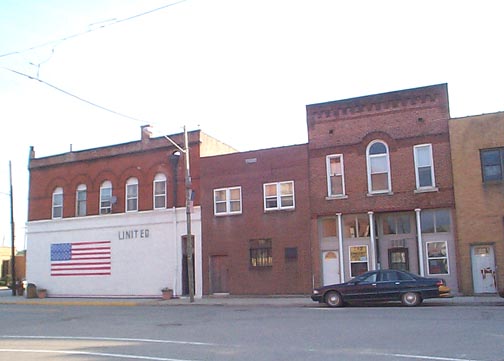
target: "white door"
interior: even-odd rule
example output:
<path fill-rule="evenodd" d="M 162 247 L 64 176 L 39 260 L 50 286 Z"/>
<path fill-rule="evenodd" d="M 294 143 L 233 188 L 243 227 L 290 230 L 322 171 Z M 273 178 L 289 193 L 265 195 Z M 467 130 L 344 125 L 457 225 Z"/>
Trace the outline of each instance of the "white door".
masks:
<path fill-rule="evenodd" d="M 322 253 L 323 263 L 323 281 L 324 285 L 340 283 L 339 261 L 338 256 L 338 251 L 326 251 Z"/>
<path fill-rule="evenodd" d="M 496 293 L 496 272 L 493 246 L 487 245 L 483 245 L 481 246 L 473 246 L 471 251 L 474 293 Z"/>

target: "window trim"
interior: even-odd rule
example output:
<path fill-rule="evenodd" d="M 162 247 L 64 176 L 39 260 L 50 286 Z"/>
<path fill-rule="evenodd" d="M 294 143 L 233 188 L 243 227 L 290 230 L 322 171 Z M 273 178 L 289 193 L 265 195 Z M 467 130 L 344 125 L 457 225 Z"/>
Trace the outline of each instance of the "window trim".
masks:
<path fill-rule="evenodd" d="M 125 212 L 128 213 L 134 212 L 138 212 L 139 208 L 139 182 L 137 178 L 133 177 L 131 177 L 126 181 L 125 188 Z M 130 192 L 130 188 L 131 186 L 135 186 L 136 191 L 136 195 L 131 195 Z M 135 208 L 130 209 L 129 207 L 130 205 L 130 201 L 135 201 Z"/>
<path fill-rule="evenodd" d="M 344 172 L 344 159 L 343 154 L 332 154 L 326 156 L 326 166 L 327 188 L 327 192 L 328 198 L 342 198 L 346 197 L 345 179 Z M 341 176 L 342 193 L 338 194 L 332 194 L 332 176 Z M 340 158 L 341 170 L 341 174 L 332 174 L 331 169 L 331 160 L 336 158 Z"/>
<path fill-rule="evenodd" d="M 428 143 L 424 144 L 418 144 L 413 147 L 413 151 L 415 171 L 416 191 L 420 192 L 422 191 L 437 190 L 435 176 L 433 149 L 432 144 Z M 425 168 L 425 165 L 420 165 L 419 162 L 417 150 L 418 150 L 424 148 L 429 148 L 429 164 L 432 184 L 429 186 L 420 186 L 420 175 L 419 168 Z"/>
<path fill-rule="evenodd" d="M 377 139 L 372 141 L 368 145 L 366 149 L 367 176 L 368 190 L 369 195 L 383 194 L 392 193 L 391 173 L 390 160 L 390 151 L 388 145 L 384 140 Z M 380 190 L 373 191 L 372 182 L 371 163 L 371 159 L 378 158 L 385 157 L 386 160 L 388 189 Z M 370 150 L 373 145 L 379 143 L 384 145 L 386 149 L 386 153 L 377 155 L 371 155 Z M 382 173 L 372 173 L 375 174 L 384 174 Z"/>
<path fill-rule="evenodd" d="M 51 216 L 52 214 L 52 219 L 62 219 L 63 217 L 64 194 L 62 187 L 56 187 L 53 192 L 52 195 L 52 211 Z M 60 215 L 59 216 L 55 216 L 56 210 L 59 210 Z M 56 201 L 56 197 L 58 197 L 60 201 L 60 205 L 58 201 L 57 205 Z"/>
<path fill-rule="evenodd" d="M 166 175 L 162 173 L 159 173 L 155 175 L 153 182 L 153 209 L 157 210 L 162 209 L 166 209 L 167 207 L 167 179 Z M 162 193 L 157 194 L 156 191 L 156 184 L 163 182 L 164 182 L 164 192 Z M 163 197 L 164 201 L 164 206 L 160 207 L 157 207 L 156 204 L 157 204 L 156 199 L 162 198 L 160 197 Z"/>
<path fill-rule="evenodd" d="M 79 184 L 76 189 L 76 206 L 75 213 L 76 217 L 83 217 L 87 215 L 87 188 L 86 184 Z M 84 205 L 84 211 L 82 215 L 80 212 L 80 204 L 83 203 Z M 84 197 L 85 196 L 83 200 L 80 200 L 79 195 L 80 194 L 84 194 Z"/>
<path fill-rule="evenodd" d="M 366 261 L 367 269 L 364 273 L 369 271 L 370 262 L 369 251 L 368 245 L 362 244 L 358 245 L 352 245 L 348 247 L 348 253 L 349 257 L 348 259 L 349 261 L 350 277 L 354 278 L 360 275 L 354 275 L 352 271 L 352 264 L 357 263 L 364 263 L 364 261 L 362 261 L 362 259 L 358 261 L 352 261 L 352 249 L 355 248 L 359 248 L 364 247 L 366 251 Z"/>
<path fill-rule="evenodd" d="M 242 214 L 242 186 L 233 186 L 231 187 L 217 188 L 213 190 L 213 194 L 214 214 L 216 216 L 222 216 Z M 238 200 L 231 200 L 231 190 L 239 190 L 239 209 L 238 211 L 232 211 L 231 205 L 231 201 L 238 201 Z M 220 191 L 225 191 L 225 195 L 226 197 L 225 201 L 221 201 L 217 202 L 216 196 L 217 192 L 222 192 Z M 217 212 L 217 204 L 226 203 L 226 210 L 223 212 Z"/>
<path fill-rule="evenodd" d="M 100 191 L 99 198 L 100 196 L 99 210 L 99 214 L 102 215 L 111 214 L 112 212 L 112 207 L 113 189 L 111 181 L 105 180 L 100 186 Z M 107 199 L 103 196 L 103 191 L 109 189 L 110 191 L 110 197 L 111 198 Z M 103 206 L 101 205 L 106 202 L 108 202 L 109 206 Z"/>
<path fill-rule="evenodd" d="M 429 241 L 425 243 L 425 248 L 427 264 L 427 274 L 430 276 L 446 276 L 450 275 L 449 253 L 448 241 L 444 240 L 432 240 L 434 241 Z M 432 260 L 439 260 L 441 259 L 446 259 L 446 265 L 447 273 L 431 273 L 430 270 L 430 265 L 429 261 Z M 446 251 L 446 255 L 442 256 L 429 257 L 429 251 L 428 253 L 429 248 L 429 244 L 431 244 L 432 243 L 444 243 Z"/>
<path fill-rule="evenodd" d="M 295 196 L 294 179 L 289 181 L 273 182 L 263 184 L 263 204 L 265 212 L 271 211 L 282 210 L 290 210 L 295 209 Z M 276 201 L 277 207 L 267 207 L 267 199 L 273 198 L 273 196 L 266 196 L 266 187 L 276 185 Z M 284 195 L 281 194 L 281 186 L 284 184 L 292 184 L 292 194 L 288 194 Z M 292 205 L 286 206 L 282 206 L 282 197 L 287 197 L 292 195 Z"/>

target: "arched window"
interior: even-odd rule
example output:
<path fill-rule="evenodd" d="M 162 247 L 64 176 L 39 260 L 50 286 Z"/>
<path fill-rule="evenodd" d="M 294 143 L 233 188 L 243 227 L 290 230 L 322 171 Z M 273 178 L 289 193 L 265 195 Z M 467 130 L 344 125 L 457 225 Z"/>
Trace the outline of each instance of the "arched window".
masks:
<path fill-rule="evenodd" d="M 105 181 L 101 184 L 100 189 L 100 214 L 108 214 L 112 213 L 112 183 L 109 181 Z"/>
<path fill-rule="evenodd" d="M 77 187 L 76 194 L 76 216 L 86 216 L 87 212 L 87 187 L 85 184 L 81 184 Z"/>
<path fill-rule="evenodd" d="M 160 173 L 155 176 L 153 184 L 153 199 L 154 209 L 162 209 L 166 208 L 167 201 L 166 192 L 167 187 L 166 186 L 167 182 L 166 181 L 166 175 Z"/>
<path fill-rule="evenodd" d="M 138 211 L 138 179 L 136 178 L 129 178 L 126 183 L 126 212 L 131 212 Z"/>
<path fill-rule="evenodd" d="M 58 187 L 53 191 L 52 198 L 52 218 L 54 219 L 58 219 L 63 217 L 63 188 L 59 187 Z"/>
<path fill-rule="evenodd" d="M 382 141 L 379 140 L 369 143 L 366 153 L 367 157 L 367 168 L 368 188 L 368 192 L 372 194 L 375 193 L 386 193 L 391 192 L 390 161 L 389 163 L 389 152 L 387 144 Z"/>

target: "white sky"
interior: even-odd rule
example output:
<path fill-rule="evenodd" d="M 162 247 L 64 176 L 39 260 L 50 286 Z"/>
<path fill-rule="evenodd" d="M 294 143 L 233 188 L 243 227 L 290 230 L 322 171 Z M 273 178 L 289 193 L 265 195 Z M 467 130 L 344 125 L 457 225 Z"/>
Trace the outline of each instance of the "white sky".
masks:
<path fill-rule="evenodd" d="M 502 19 L 504 1 L 496 1 L 312 0 L 189 0 L 137 18 L 114 24 L 110 20 L 119 20 L 173 3 L 178 0 L 0 0 L 0 245 L 10 245 L 10 223 L 8 161 L 12 160 L 17 246 L 24 249 L 24 226 L 27 214 L 29 145 L 34 145 L 37 157 L 68 152 L 72 143 L 74 151 L 138 140 L 141 124 L 154 124 L 154 136 L 181 132 L 185 124 L 190 131 L 197 128 L 242 151 L 303 143 L 307 141 L 305 105 L 448 82 L 451 116 L 456 117 L 504 110 L 502 91 L 504 62 Z M 7 69 L 25 73 L 99 105 L 140 120 L 124 118 L 94 107 L 62 93 L 41 82 L 13 73 Z M 63 41 L 51 42 L 79 33 L 85 34 Z M 24 50 L 48 42 L 52 44 L 29 51 Z M 110 24 L 94 31 L 86 31 Z"/>

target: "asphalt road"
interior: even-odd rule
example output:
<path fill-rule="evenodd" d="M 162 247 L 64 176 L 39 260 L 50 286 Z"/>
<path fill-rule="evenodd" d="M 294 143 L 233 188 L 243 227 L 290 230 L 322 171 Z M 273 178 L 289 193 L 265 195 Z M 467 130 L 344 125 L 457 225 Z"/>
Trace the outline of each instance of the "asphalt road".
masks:
<path fill-rule="evenodd" d="M 349 360 L 386 360 L 491 361 L 504 360 L 504 306 L 424 306 L 413 308 L 390 305 L 330 309 L 316 304 L 312 307 L 238 306 L 184 306 L 162 307 L 151 306 L 123 307 L 16 305 L 4 305 L 0 306 L 0 360 L 135 360 L 178 360 L 182 361 L 211 360 L 265 360 L 317 360 L 326 359 Z"/>

